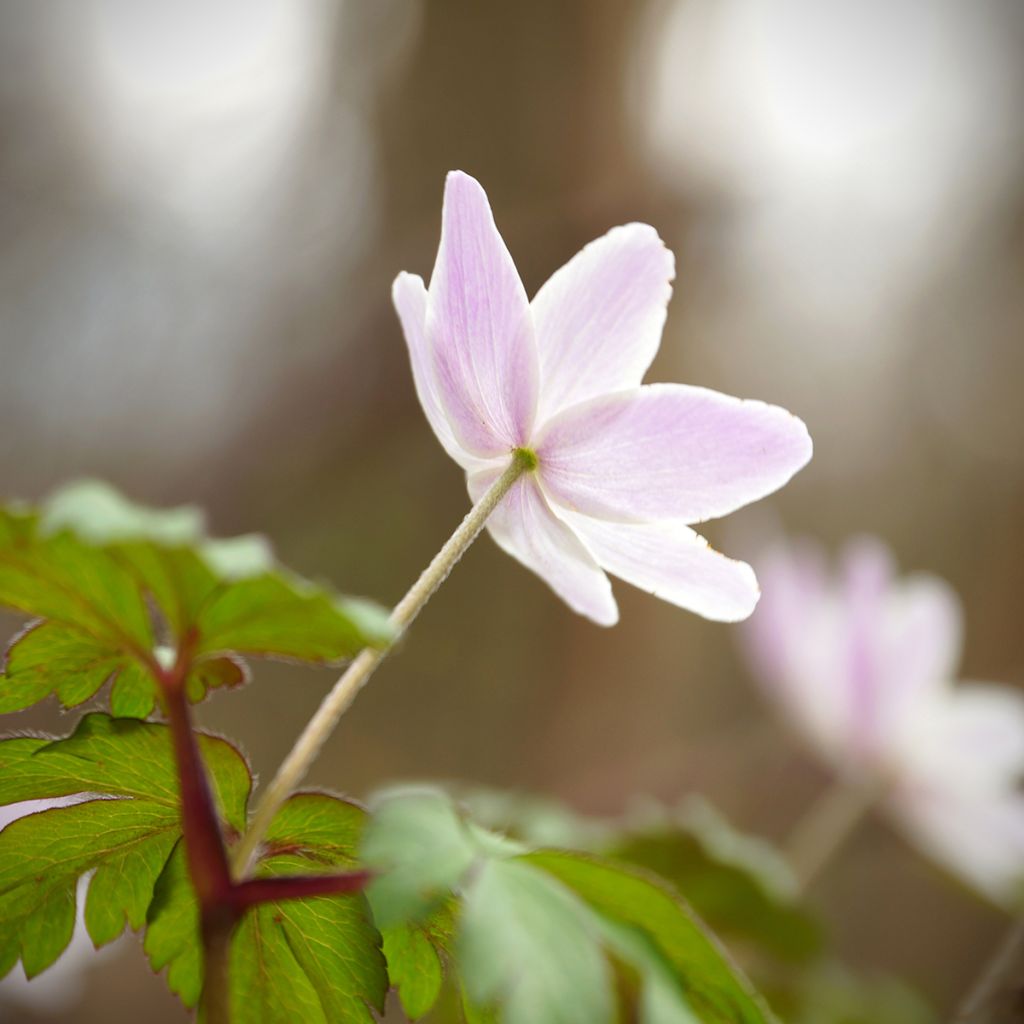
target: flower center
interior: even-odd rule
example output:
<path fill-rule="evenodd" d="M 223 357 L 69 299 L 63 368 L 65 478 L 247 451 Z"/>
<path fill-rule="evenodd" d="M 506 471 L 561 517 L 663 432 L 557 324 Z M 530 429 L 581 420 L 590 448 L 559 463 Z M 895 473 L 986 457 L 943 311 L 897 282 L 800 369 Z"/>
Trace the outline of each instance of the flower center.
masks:
<path fill-rule="evenodd" d="M 539 463 L 539 459 L 536 453 L 533 449 L 526 447 L 520 447 L 513 450 L 512 455 L 515 462 L 522 468 L 523 472 L 530 472 L 538 468 Z"/>

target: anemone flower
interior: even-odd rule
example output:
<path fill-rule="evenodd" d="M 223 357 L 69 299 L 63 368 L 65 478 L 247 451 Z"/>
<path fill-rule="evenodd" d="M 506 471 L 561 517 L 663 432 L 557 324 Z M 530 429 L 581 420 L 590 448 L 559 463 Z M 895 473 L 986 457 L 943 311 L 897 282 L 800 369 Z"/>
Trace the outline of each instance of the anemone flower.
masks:
<path fill-rule="evenodd" d="M 809 543 L 776 547 L 756 563 L 766 594 L 757 612 L 744 627 L 751 664 L 764 687 L 795 727 L 832 767 L 857 784 L 877 789 L 891 818 L 925 851 L 997 902 L 1018 906 L 1024 896 L 1024 795 L 1018 786 L 1024 773 L 1024 692 L 1012 687 L 978 683 L 954 685 L 961 647 L 962 613 L 954 592 L 941 580 L 925 573 L 898 579 L 890 554 L 881 543 L 865 538 L 848 544 L 838 572 L 830 577 L 821 551 Z"/>
<path fill-rule="evenodd" d="M 618 227 L 586 246 L 546 282 L 531 303 L 497 228 L 484 189 L 465 173 L 451 172 L 446 184 L 440 245 L 428 291 L 420 277 L 402 272 L 394 283 L 393 296 L 408 345 L 417 393 L 431 426 L 445 450 L 467 473 L 470 496 L 476 502 L 516 455 L 532 467 L 513 486 L 487 523 L 498 545 L 537 574 L 573 609 L 604 626 L 616 623 L 618 612 L 606 572 L 711 620 L 738 620 L 750 614 L 759 596 L 752 568 L 713 551 L 689 525 L 724 515 L 779 488 L 811 458 L 811 442 L 804 424 L 782 408 L 681 384 L 640 384 L 660 344 L 675 262 L 653 228 L 636 223 Z"/>

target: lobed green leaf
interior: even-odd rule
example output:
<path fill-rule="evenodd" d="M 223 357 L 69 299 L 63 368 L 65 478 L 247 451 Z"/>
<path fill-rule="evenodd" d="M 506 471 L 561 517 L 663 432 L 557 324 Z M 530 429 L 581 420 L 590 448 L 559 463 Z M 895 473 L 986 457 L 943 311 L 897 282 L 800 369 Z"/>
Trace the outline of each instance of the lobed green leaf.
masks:
<path fill-rule="evenodd" d="M 196 703 L 214 689 L 238 686 L 249 678 L 239 655 L 286 658 L 315 663 L 338 663 L 368 645 L 385 646 L 393 635 L 384 611 L 370 602 L 342 597 L 277 567 L 264 539 L 255 535 L 215 541 L 206 536 L 202 515 L 193 507 L 154 511 L 127 501 L 108 486 L 88 481 L 57 492 L 37 512 L 19 505 L 0 509 L 0 604 L 40 620 L 11 644 L 0 681 L 0 713 L 23 709 L 53 693 L 69 708 L 92 698 L 106 682 L 111 682 L 111 708 L 119 717 L 147 717 L 158 697 L 154 674 L 163 644 L 169 653 L 188 641 L 196 660 L 186 688 L 189 699 Z"/>
<path fill-rule="evenodd" d="M 309 1024 L 373 1024 L 372 1009 L 381 1010 L 388 983 L 380 936 L 373 924 L 366 898 L 359 894 L 270 902 L 248 912 L 231 942 L 231 1018 L 238 1024 L 267 1024 L 301 1019 Z M 366 812 L 353 804 L 322 794 L 298 794 L 283 806 L 268 832 L 266 846 L 255 873 L 261 877 L 317 873 L 351 869 L 354 864 Z M 169 859 L 156 887 L 144 947 L 155 971 L 168 967 L 168 984 L 188 1006 L 196 1005 L 202 988 L 198 911 L 180 849 Z"/>
<path fill-rule="evenodd" d="M 126 924 L 135 930 L 144 925 L 157 881 L 181 835 L 178 790 L 166 727 L 94 714 L 84 717 L 72 735 L 61 741 L 22 736 L 0 742 L 0 806 L 27 800 L 81 798 L 17 818 L 0 832 L 0 971 L 6 973 L 20 958 L 29 978 L 49 966 L 67 946 L 73 930 L 79 878 L 94 870 L 85 903 L 85 924 L 97 947 L 119 936 Z M 248 769 L 238 752 L 223 740 L 203 736 L 199 743 L 210 773 L 214 793 L 226 822 L 237 830 L 243 826 L 250 783 Z"/>
<path fill-rule="evenodd" d="M 412 926 L 416 919 L 454 894 L 457 899 L 455 961 L 469 1016 L 482 1018 L 494 1007 L 505 1024 L 533 1021 L 599 1024 L 619 1019 L 617 980 L 623 969 L 637 979 L 631 1012 L 641 1024 L 766 1024 L 773 1019 L 765 1004 L 688 907 L 666 884 L 638 870 L 585 855 L 549 850 L 528 852 L 519 844 L 475 826 L 442 792 L 421 789 L 397 791 L 379 801 L 363 847 L 365 861 L 383 872 L 368 891 L 379 920 L 389 927 Z M 418 947 L 399 968 L 412 971 L 425 955 Z M 431 985 L 413 1007 L 421 1013 L 437 991 Z"/>

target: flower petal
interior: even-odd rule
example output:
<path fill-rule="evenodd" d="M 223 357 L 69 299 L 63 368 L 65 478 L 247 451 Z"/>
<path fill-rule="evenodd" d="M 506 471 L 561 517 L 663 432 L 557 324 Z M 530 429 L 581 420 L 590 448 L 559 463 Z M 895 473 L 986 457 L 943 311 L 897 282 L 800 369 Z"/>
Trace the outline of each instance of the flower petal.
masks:
<path fill-rule="evenodd" d="M 711 548 L 703 538 L 682 524 L 669 522 L 645 524 L 614 523 L 566 512 L 560 515 L 581 538 L 602 568 L 625 581 L 662 599 L 715 621 L 738 621 L 751 615 L 759 596 L 757 581 L 750 566 L 728 558 Z"/>
<path fill-rule="evenodd" d="M 410 357 L 415 388 L 421 405 L 436 436 L 449 456 L 466 470 L 478 470 L 483 467 L 481 460 L 466 452 L 456 440 L 440 403 L 425 334 L 425 325 L 427 305 L 427 291 L 420 276 L 402 272 L 395 280 L 392 290 L 392 298 L 402 326 Z"/>
<path fill-rule="evenodd" d="M 618 620 L 618 612 L 608 578 L 569 527 L 555 517 L 541 492 L 534 477 L 530 474 L 519 479 L 489 518 L 487 528 L 499 547 L 537 574 L 575 611 L 604 626 L 614 625 Z M 468 489 L 473 502 L 477 501 L 501 471 L 486 470 L 468 477 Z"/>
<path fill-rule="evenodd" d="M 754 401 L 744 401 L 706 389 L 682 385 L 658 384 L 597 398 L 565 410 L 544 426 L 536 446 L 546 493 L 562 507 L 596 517 L 624 521 L 675 520 L 692 523 L 724 515 L 781 487 L 810 458 L 812 446 L 804 423 L 782 408 Z"/>
<path fill-rule="evenodd" d="M 487 197 L 479 183 L 461 172 L 451 172 L 447 178 L 439 249 L 429 289 L 426 330 L 434 361 L 439 401 L 460 444 L 474 455 L 492 457 L 528 442 L 536 407 L 538 368 L 532 321 L 526 294 L 513 261 L 494 223 Z"/>
<path fill-rule="evenodd" d="M 930 695 L 948 692 L 948 686 L 954 679 L 961 652 L 962 628 L 962 613 L 956 594 L 944 580 L 921 572 L 906 578 L 894 585 L 886 600 L 878 655 L 883 662 L 878 694 L 885 728 L 900 730 L 907 719 L 918 715 L 922 701 L 927 701 Z"/>
<path fill-rule="evenodd" d="M 917 702 L 913 719 L 906 721 L 900 737 L 900 750 L 908 770 L 916 777 L 967 796 L 1013 787 L 1024 773 L 1024 693 L 1011 687 L 992 684 L 968 684 L 939 691 Z"/>
<path fill-rule="evenodd" d="M 920 789 L 916 791 L 898 792 L 890 802 L 891 813 L 924 851 L 947 866 L 996 903 L 1020 911 L 1024 889 L 1024 795 L 1009 791 L 996 794 L 986 799 L 968 798 L 941 790 Z"/>
<path fill-rule="evenodd" d="M 531 303 L 541 369 L 540 422 L 564 408 L 596 396 L 638 386 L 659 347 L 675 270 L 673 256 L 652 227 L 636 223 L 615 228 L 586 246 L 545 283 Z"/>

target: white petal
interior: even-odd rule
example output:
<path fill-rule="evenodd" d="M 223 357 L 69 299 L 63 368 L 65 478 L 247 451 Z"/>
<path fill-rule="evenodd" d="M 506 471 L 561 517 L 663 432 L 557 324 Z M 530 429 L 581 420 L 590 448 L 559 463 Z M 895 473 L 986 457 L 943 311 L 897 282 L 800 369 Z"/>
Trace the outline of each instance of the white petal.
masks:
<path fill-rule="evenodd" d="M 1024 692 L 1011 687 L 991 684 L 965 684 L 952 688 L 947 688 L 919 701 L 913 717 L 907 720 L 901 733 L 899 751 L 907 771 L 935 786 L 967 795 L 981 794 L 1012 787 L 1024 772 Z"/>
<path fill-rule="evenodd" d="M 561 516 L 582 539 L 599 564 L 608 572 L 655 596 L 715 621 L 738 621 L 749 616 L 757 602 L 759 594 L 756 578 L 750 566 L 728 558 L 711 548 L 704 539 L 686 526 L 676 523 L 628 524 L 599 520 L 573 513 L 559 512 Z"/>
<path fill-rule="evenodd" d="M 500 547 L 538 575 L 575 611 L 604 626 L 614 625 L 618 620 L 618 612 L 607 577 L 575 534 L 553 514 L 531 474 L 518 480 L 488 520 L 487 529 Z M 489 470 L 468 477 L 468 486 L 471 499 L 476 502 L 496 478 L 499 471 Z"/>
<path fill-rule="evenodd" d="M 955 676 L 961 652 L 962 614 L 955 592 L 941 579 L 925 574 L 918 574 L 901 580 L 890 591 L 886 601 L 879 651 L 882 667 L 879 691 L 883 729 L 901 729 L 907 719 L 919 715 L 922 703 L 929 701 L 931 695 L 946 691 Z"/>
<path fill-rule="evenodd" d="M 419 276 L 403 272 L 395 280 L 392 290 L 392 298 L 402 326 L 409 353 L 416 393 L 429 423 L 445 451 L 464 469 L 475 470 L 482 468 L 481 460 L 468 453 L 456 440 L 440 403 L 425 333 L 427 294 L 423 281 Z"/>
<path fill-rule="evenodd" d="M 451 172 L 446 181 L 441 240 L 428 294 L 426 331 L 434 361 L 438 397 L 456 438 L 464 448 L 483 459 L 501 455 L 528 442 L 536 409 L 539 370 L 532 321 L 526 294 L 514 263 L 494 223 L 487 197 L 479 183 L 461 172 Z"/>
<path fill-rule="evenodd" d="M 651 226 L 635 223 L 614 229 L 586 246 L 545 283 L 531 303 L 541 369 L 541 390 L 538 422 L 569 406 L 595 396 L 638 386 L 660 345 L 675 270 L 673 257 Z"/>
<path fill-rule="evenodd" d="M 783 409 L 755 401 L 742 401 L 707 389 L 671 384 L 656 384 L 598 397 L 565 410 L 543 425 L 535 445 L 546 493 L 563 508 L 602 518 L 637 522 L 670 520 L 692 523 L 724 515 L 781 487 L 811 456 L 811 442 L 803 422 Z"/>
<path fill-rule="evenodd" d="M 940 790 L 899 791 L 891 800 L 891 814 L 922 849 L 992 900 L 1011 909 L 1020 910 L 1024 899 L 1024 795 L 1012 792 L 997 793 L 986 799 L 968 799 Z"/>

